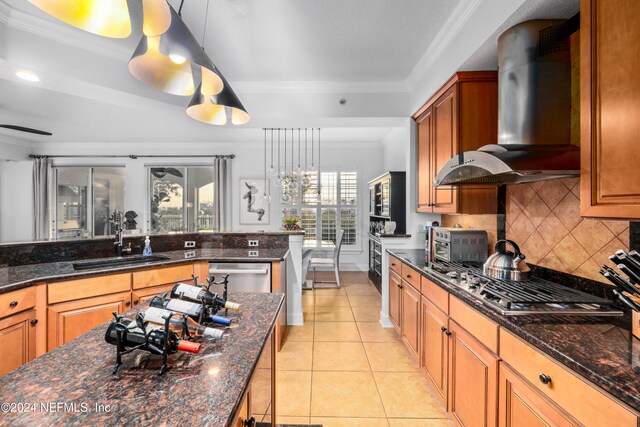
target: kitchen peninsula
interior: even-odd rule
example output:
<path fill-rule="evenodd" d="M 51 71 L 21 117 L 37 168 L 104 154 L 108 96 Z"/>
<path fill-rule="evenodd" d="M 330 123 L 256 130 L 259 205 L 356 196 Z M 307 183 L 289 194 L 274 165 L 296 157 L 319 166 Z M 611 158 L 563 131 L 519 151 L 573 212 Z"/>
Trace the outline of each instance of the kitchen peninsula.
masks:
<path fill-rule="evenodd" d="M 104 239 L 0 245 L 0 342 L 4 347 L 16 349 L 0 362 L 0 375 L 5 374 L 111 319 L 114 311 L 120 313 L 142 304 L 154 296 L 171 290 L 176 282 L 192 282 L 195 276 L 200 285 L 209 277 L 209 262 L 241 264 L 250 263 L 263 263 L 268 267 L 271 293 L 285 295 L 284 307 L 295 295 L 287 294 L 287 284 L 294 286 L 287 278 L 287 265 L 290 261 L 289 234 L 277 233 L 196 233 L 160 236 L 153 236 L 156 261 L 130 264 L 99 266 L 100 261 L 128 261 L 137 257 L 131 256 L 121 258 L 107 257 L 113 250 L 113 241 Z M 286 325 L 286 307 L 280 313 L 275 329 L 276 346 L 279 350 Z M 145 237 L 125 238 L 126 245 L 131 242 L 135 254 Z M 195 248 L 183 249 L 186 241 L 195 241 Z M 257 248 L 248 249 L 248 240 L 259 242 Z M 233 283 L 239 283 L 237 277 L 230 280 L 229 290 L 233 294 Z M 94 268 L 84 269 L 87 264 Z"/>
<path fill-rule="evenodd" d="M 272 336 L 277 317 L 284 300 L 283 295 L 268 293 L 242 293 L 229 296 L 242 305 L 235 318 L 238 326 L 229 330 L 219 342 L 205 341 L 199 354 L 181 353 L 169 356 L 169 370 L 162 375 L 158 375 L 161 357 L 139 352 L 123 356 L 123 364 L 117 374 L 112 374 L 116 356 L 115 347 L 104 341 L 105 323 L 11 373 L 0 378 L 0 399 L 3 403 L 0 425 L 26 426 L 33 425 L 179 425 L 183 424 L 220 426 L 245 425 L 244 421 L 254 417 L 256 421 L 271 422 L 275 413 L 274 401 L 275 343 Z M 124 314 L 128 318 L 133 318 L 138 307 Z"/>

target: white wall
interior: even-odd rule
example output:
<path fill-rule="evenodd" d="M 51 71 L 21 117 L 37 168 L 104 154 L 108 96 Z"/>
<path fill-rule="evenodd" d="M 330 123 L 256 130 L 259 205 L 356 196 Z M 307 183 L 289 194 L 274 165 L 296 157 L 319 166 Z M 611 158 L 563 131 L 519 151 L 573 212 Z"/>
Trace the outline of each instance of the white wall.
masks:
<path fill-rule="evenodd" d="M 405 126 L 401 128 L 394 129 L 383 142 L 383 170 L 406 171 L 407 217 L 407 233 L 411 235 L 411 239 L 405 242 L 405 248 L 423 248 L 425 235 L 423 231 L 423 226 L 430 221 L 440 221 L 440 215 L 436 214 L 416 213 L 417 199 L 417 165 L 415 133 L 415 123 L 410 119 L 406 119 Z"/>
<path fill-rule="evenodd" d="M 278 230 L 280 226 L 281 207 L 279 190 L 271 185 L 272 200 L 269 224 L 265 226 L 241 225 L 239 221 L 240 197 L 239 182 L 241 178 L 261 178 L 263 174 L 264 147 L 262 142 L 237 144 L 173 143 L 152 144 L 148 143 L 111 143 L 105 144 L 51 143 L 38 145 L 34 151 L 38 154 L 73 155 L 117 155 L 142 154 L 168 155 L 162 158 L 57 158 L 53 159 L 54 166 L 88 165 L 93 166 L 120 165 L 125 167 L 125 210 L 134 210 L 139 214 L 138 223 L 141 228 L 147 221 L 147 166 L 160 165 L 210 165 L 210 158 L 198 157 L 207 154 L 236 154 L 232 166 L 231 192 L 232 196 L 232 230 Z M 368 213 L 365 208 L 368 197 L 367 182 L 383 172 L 383 146 L 379 143 L 355 143 L 346 141 L 342 143 L 328 143 L 322 145 L 321 170 L 357 171 L 359 175 L 359 190 L 360 202 L 358 239 L 362 242 L 358 250 L 345 249 L 341 257 L 341 267 L 346 270 L 367 270 L 367 253 Z M 11 163 L 11 170 L 19 169 L 22 178 L 20 189 L 8 185 L 0 199 L 10 201 L 11 205 L 31 206 L 31 161 Z M 22 210 L 19 217 L 30 225 L 33 213 Z M 16 240 L 14 234 L 0 234 L 1 241 Z M 173 158 L 168 154 L 194 155 L 189 158 Z M 2 225 L 10 229 L 16 226 L 1 219 Z"/>
<path fill-rule="evenodd" d="M 0 162 L 0 241 L 26 241 L 33 240 L 33 201 L 31 196 L 33 191 L 32 182 L 32 161 L 26 160 L 19 161 L 8 161 Z"/>

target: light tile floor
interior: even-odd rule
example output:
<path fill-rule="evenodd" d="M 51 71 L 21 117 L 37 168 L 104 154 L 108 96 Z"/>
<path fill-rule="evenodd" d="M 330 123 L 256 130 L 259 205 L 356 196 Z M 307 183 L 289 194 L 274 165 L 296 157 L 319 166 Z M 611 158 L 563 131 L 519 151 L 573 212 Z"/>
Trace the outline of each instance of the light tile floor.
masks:
<path fill-rule="evenodd" d="M 288 326 L 282 350 L 277 355 L 277 423 L 321 424 L 325 427 L 400 427 L 404 426 L 447 427 L 454 425 L 448 418 L 440 401 L 436 399 L 416 364 L 393 329 L 384 329 L 379 322 L 381 296 L 363 272 L 344 272 L 342 289 L 317 289 L 313 291 L 303 291 L 304 326 Z"/>

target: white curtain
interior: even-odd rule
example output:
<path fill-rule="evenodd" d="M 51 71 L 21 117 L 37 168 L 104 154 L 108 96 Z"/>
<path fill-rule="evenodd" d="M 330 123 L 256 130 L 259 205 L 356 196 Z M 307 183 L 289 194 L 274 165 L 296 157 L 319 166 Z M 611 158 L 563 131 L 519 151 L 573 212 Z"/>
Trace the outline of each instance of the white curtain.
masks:
<path fill-rule="evenodd" d="M 49 187 L 51 180 L 51 161 L 46 157 L 34 158 L 33 165 L 33 198 L 34 220 L 34 237 L 37 240 L 50 238 L 50 220 L 49 216 L 50 206 Z"/>
<path fill-rule="evenodd" d="M 231 158 L 214 158 L 214 209 L 213 228 L 216 230 L 230 230 L 232 222 L 231 219 Z"/>

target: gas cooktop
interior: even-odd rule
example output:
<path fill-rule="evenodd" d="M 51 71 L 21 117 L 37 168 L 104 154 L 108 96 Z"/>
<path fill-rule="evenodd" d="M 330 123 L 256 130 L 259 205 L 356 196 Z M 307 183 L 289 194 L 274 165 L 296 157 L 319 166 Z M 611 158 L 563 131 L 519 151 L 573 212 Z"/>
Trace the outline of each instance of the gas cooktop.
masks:
<path fill-rule="evenodd" d="M 623 312 L 612 308 L 613 301 L 602 298 L 555 283 L 534 277 L 525 281 L 510 281 L 495 279 L 484 275 L 482 271 L 482 264 L 469 262 L 462 263 L 437 261 L 432 263 L 425 269 L 448 283 L 457 287 L 479 299 L 487 306 L 500 313 L 508 316 L 537 314 L 560 315 L 622 316 Z"/>

